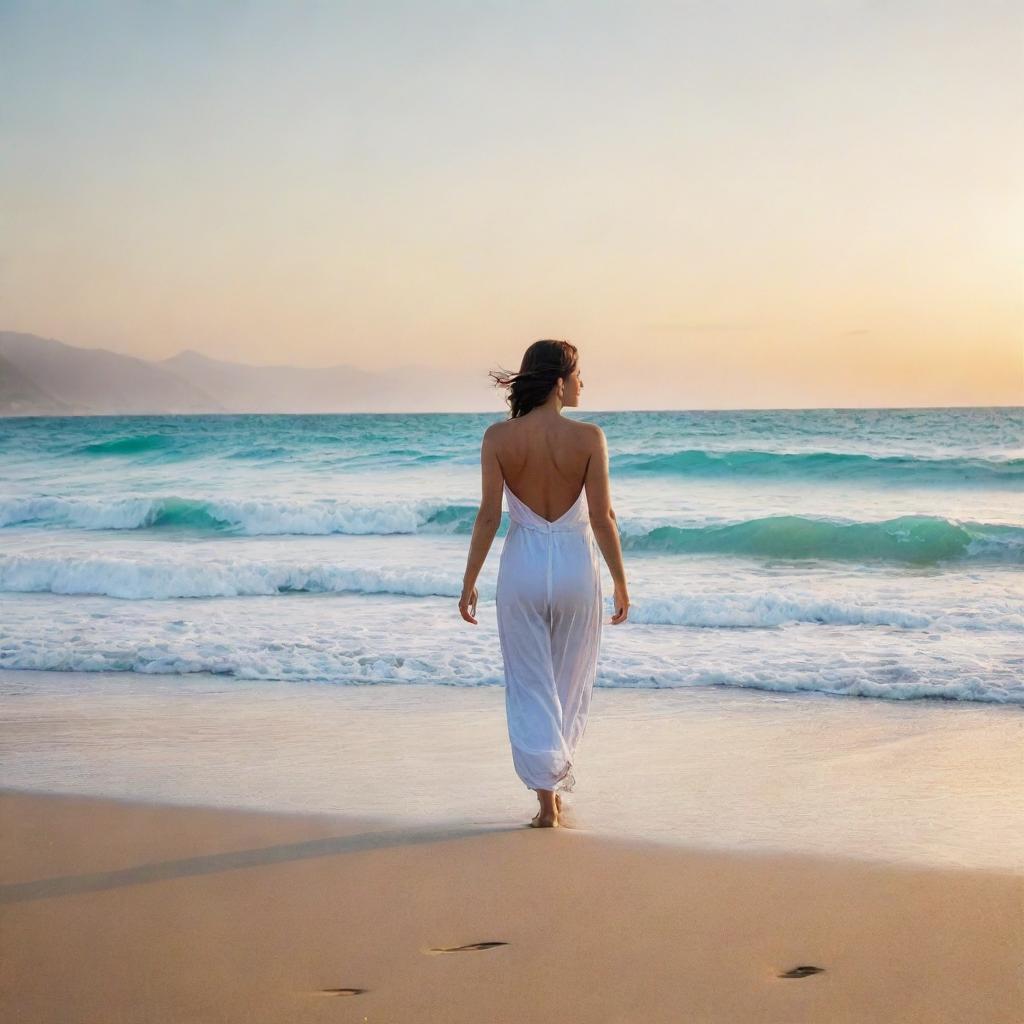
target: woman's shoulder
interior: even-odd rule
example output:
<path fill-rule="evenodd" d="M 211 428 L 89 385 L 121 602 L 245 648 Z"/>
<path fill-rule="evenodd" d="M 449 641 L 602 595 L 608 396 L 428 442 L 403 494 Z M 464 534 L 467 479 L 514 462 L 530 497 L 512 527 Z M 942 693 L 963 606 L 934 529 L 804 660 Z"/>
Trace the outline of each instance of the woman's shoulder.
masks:
<path fill-rule="evenodd" d="M 557 428 L 566 435 L 577 438 L 583 444 L 601 444 L 604 440 L 604 432 L 600 426 L 591 422 L 563 417 Z M 507 438 L 513 443 L 518 432 L 527 429 L 521 419 L 509 418 L 504 420 L 494 422 L 487 426 L 483 435 L 484 440 L 495 442 Z M 530 436 L 528 431 L 524 436 Z"/>
<path fill-rule="evenodd" d="M 586 421 L 571 421 L 576 428 L 580 431 L 580 436 L 584 438 L 592 444 L 599 444 L 605 442 L 605 436 L 601 427 L 597 424 Z"/>

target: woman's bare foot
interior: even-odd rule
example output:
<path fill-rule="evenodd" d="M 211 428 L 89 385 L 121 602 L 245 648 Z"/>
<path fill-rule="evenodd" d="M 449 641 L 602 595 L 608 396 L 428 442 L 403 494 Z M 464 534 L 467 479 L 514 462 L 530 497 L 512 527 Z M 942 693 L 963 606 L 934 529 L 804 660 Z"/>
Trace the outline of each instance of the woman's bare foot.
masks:
<path fill-rule="evenodd" d="M 546 828 L 561 827 L 556 813 L 546 815 L 540 810 L 530 823 L 531 827 Z"/>
<path fill-rule="evenodd" d="M 530 827 L 559 827 L 559 813 L 561 809 L 561 799 L 559 794 L 553 794 L 553 800 L 544 801 L 540 791 L 536 791 L 541 807 L 530 823 Z"/>

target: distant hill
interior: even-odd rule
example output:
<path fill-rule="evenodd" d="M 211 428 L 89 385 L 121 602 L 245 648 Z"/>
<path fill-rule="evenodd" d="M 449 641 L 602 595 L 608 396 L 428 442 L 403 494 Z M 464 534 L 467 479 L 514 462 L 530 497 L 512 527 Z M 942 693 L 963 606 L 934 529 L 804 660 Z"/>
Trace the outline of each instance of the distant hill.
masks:
<path fill-rule="evenodd" d="M 69 410 L 67 405 L 48 394 L 39 387 L 14 364 L 0 354 L 0 411 L 10 415 L 26 414 L 65 415 Z"/>
<path fill-rule="evenodd" d="M 190 349 L 172 357 L 152 362 L 99 349 L 86 349 L 29 334 L 0 331 L 0 415 L 232 413 L 284 413 L 472 411 L 498 407 L 483 366 L 474 373 L 455 374 L 445 369 L 411 366 L 376 373 L 341 364 L 329 367 L 259 366 L 217 360 Z"/>
<path fill-rule="evenodd" d="M 0 410 L 3 415 L 103 414 L 223 412 L 225 407 L 207 393 L 152 363 L 100 349 L 85 349 L 29 334 L 0 332 Z M 25 397 L 12 400 L 8 397 L 9 389 L 25 392 Z"/>

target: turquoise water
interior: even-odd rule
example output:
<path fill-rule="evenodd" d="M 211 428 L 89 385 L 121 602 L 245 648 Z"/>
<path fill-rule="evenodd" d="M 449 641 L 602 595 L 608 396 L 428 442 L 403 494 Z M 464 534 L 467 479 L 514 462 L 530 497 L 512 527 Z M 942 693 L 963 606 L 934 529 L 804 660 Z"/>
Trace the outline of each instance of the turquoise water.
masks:
<path fill-rule="evenodd" d="M 397 681 L 437 685 L 500 685 L 503 679 L 494 623 L 493 586 L 507 516 L 480 578 L 480 627 L 464 624 L 456 608 L 479 491 L 479 440 L 499 414 L 87 417 L 0 420 L 0 668 L 177 673 L 211 672 L 241 678 L 351 684 Z M 620 524 L 633 605 L 629 624 L 604 630 L 599 687 L 731 686 L 900 699 L 939 698 L 1024 704 L 1024 409 L 986 409 L 571 413 L 601 425 L 609 441 L 613 499 Z"/>

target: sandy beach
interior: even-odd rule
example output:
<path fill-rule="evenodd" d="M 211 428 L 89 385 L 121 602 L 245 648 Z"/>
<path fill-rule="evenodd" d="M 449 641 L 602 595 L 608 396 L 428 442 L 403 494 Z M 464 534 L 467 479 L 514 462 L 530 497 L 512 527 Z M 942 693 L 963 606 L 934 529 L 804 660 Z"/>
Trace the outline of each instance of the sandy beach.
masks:
<path fill-rule="evenodd" d="M 2 1016 L 12 1022 L 268 1021 L 443 1022 L 516 1021 L 898 1022 L 1017 1024 L 1024 1016 L 1024 876 L 1013 872 L 950 870 L 807 856 L 691 850 L 597 836 L 569 828 L 539 831 L 517 825 L 392 828 L 331 815 L 287 815 L 204 807 L 188 807 L 6 790 L 2 794 Z"/>
<path fill-rule="evenodd" d="M 0 1019 L 37 1024 L 242 1021 L 465 1022 L 804 1022 L 1018 1024 L 1024 1017 L 1024 857 L 1020 841 L 1020 715 L 1015 708 L 702 689 L 660 692 L 600 690 L 581 760 L 580 790 L 567 798 L 568 827 L 554 831 L 525 828 L 536 802 L 511 774 L 500 687 L 335 687 L 184 676 L 0 672 L 1 744 Z"/>

